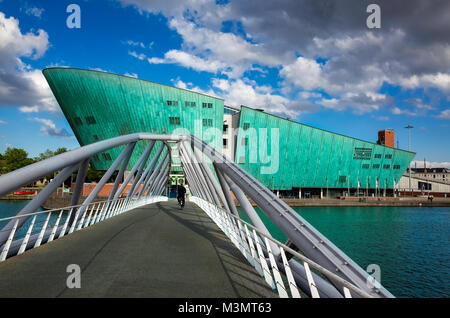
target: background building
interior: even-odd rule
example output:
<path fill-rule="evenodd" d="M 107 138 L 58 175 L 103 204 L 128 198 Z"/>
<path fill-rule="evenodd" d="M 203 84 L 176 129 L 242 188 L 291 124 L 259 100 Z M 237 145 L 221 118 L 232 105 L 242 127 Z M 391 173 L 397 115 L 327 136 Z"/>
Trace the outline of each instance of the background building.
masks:
<path fill-rule="evenodd" d="M 239 123 L 240 110 L 228 106 L 224 106 L 223 130 L 223 152 L 230 160 L 234 160 L 235 153 L 234 153 L 237 136 L 237 130 Z"/>

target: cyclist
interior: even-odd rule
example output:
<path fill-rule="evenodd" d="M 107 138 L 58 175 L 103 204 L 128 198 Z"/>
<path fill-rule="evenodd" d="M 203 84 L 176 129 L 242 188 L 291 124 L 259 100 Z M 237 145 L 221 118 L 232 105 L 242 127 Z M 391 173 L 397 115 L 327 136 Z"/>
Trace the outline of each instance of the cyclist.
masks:
<path fill-rule="evenodd" d="M 181 208 L 183 208 L 185 204 L 185 198 L 186 190 L 184 186 L 183 187 L 183 182 L 184 181 L 180 180 L 179 184 L 177 187 L 177 198 L 179 205 L 180 203 Z"/>

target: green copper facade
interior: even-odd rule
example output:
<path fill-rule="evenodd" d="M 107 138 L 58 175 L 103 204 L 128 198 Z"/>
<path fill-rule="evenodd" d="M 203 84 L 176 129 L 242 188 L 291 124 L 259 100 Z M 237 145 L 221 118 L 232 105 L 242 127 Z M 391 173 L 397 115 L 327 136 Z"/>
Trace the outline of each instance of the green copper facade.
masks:
<path fill-rule="evenodd" d="M 222 150 L 222 135 L 205 138 L 205 132 L 222 132 L 224 108 L 223 100 L 209 96 L 177 88 L 124 76 L 102 72 L 86 70 L 65 68 L 52 68 L 42 71 L 75 135 L 81 146 L 117 136 L 140 132 L 146 132 L 158 134 L 169 134 L 183 128 L 207 141 L 211 140 L 211 144 L 217 149 Z M 122 149 L 115 149 L 102 154 L 91 161 L 95 169 L 104 170 L 108 168 L 111 160 L 115 159 Z M 130 161 L 129 168 L 136 162 L 137 157 L 133 156 Z M 136 145 L 143 150 L 145 143 Z M 157 150 L 157 144 L 152 152 Z"/>
<path fill-rule="evenodd" d="M 380 188 L 393 188 L 409 165 L 415 154 L 410 152 L 391 148 L 329 132 L 291 121 L 243 106 L 241 111 L 235 156 L 235 162 L 271 189 L 284 190 L 290 190 L 294 188 L 358 188 L 358 181 L 360 189 L 369 188 Z"/>
<path fill-rule="evenodd" d="M 270 189 L 283 190 L 290 190 L 294 188 L 315 188 L 356 189 L 393 188 L 400 178 L 414 157 L 414 153 L 383 146 L 304 125 L 243 106 L 240 113 L 239 128 L 235 148 L 235 161 Z M 222 137 L 224 114 L 224 104 L 222 99 L 156 83 L 103 72 L 65 68 L 49 68 L 43 72 L 77 139 L 82 146 L 101 140 L 137 132 L 147 132 L 159 134 L 184 133 L 178 129 L 185 129 L 213 145 L 217 150 L 222 151 Z M 93 159 L 92 163 L 95 169 L 105 170 L 122 149 L 113 149 Z M 136 162 L 137 157 L 131 157 L 129 168 Z M 146 144 L 137 144 L 141 149 L 137 153 L 143 150 Z M 156 152 L 158 146 L 152 151 Z"/>

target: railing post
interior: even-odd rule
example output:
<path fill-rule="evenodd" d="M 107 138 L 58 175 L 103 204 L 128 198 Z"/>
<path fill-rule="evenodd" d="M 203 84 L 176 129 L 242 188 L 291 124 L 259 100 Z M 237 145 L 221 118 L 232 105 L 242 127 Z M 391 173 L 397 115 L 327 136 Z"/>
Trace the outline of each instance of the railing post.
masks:
<path fill-rule="evenodd" d="M 0 262 L 4 261 L 7 257 L 11 243 L 13 239 L 15 233 L 17 229 L 19 221 L 19 219 L 16 219 L 10 233 L 6 242 L 4 245 L 2 252 L 0 255 Z"/>
<path fill-rule="evenodd" d="M 57 221 L 56 221 L 54 226 L 53 227 L 51 234 L 47 242 L 47 243 L 52 241 L 53 240 L 57 230 L 57 228 L 59 224 L 63 211 L 64 210 L 61 210 L 58 216 Z"/>
<path fill-rule="evenodd" d="M 32 219 L 32 221 L 28 229 L 25 237 L 22 242 L 18 252 L 17 255 L 19 255 L 23 253 L 26 249 L 32 230 L 34 226 L 37 215 L 35 214 Z"/>
<path fill-rule="evenodd" d="M 43 226 L 36 242 L 34 246 L 35 248 L 40 246 L 44 236 L 49 220 L 50 220 L 51 212 L 49 212 L 47 216 Z"/>
<path fill-rule="evenodd" d="M 77 167 L 80 164 L 78 163 L 67 167 L 62 170 L 44 189 L 40 191 L 38 195 L 22 209 L 17 214 L 17 216 L 32 213 L 39 209 L 40 207 L 48 198 L 60 185 L 64 181 L 68 178 Z M 0 232 L 0 247 L 7 239 L 9 231 L 15 225 L 15 220 L 10 220 Z M 17 227 L 19 228 L 27 221 L 29 216 L 20 218 Z"/>

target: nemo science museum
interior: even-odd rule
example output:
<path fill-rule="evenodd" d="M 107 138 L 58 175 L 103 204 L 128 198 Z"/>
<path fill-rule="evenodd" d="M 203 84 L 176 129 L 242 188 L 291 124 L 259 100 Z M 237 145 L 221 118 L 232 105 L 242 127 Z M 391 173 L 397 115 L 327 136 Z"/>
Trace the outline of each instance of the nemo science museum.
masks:
<path fill-rule="evenodd" d="M 53 93 L 81 146 L 117 136 L 140 132 L 159 134 L 168 134 L 186 131 L 199 137 L 226 155 L 242 168 L 280 196 L 296 198 L 315 198 L 347 196 L 391 196 L 395 194 L 400 179 L 414 157 L 414 153 L 395 148 L 394 133 L 391 129 L 378 132 L 378 142 L 366 141 L 312 127 L 243 105 L 240 109 L 225 106 L 222 99 L 187 90 L 139 79 L 97 71 L 67 68 L 47 68 L 43 73 Z M 92 158 L 90 163 L 95 170 L 106 170 L 119 153 L 121 149 L 112 149 Z M 170 172 L 171 180 L 176 183 L 177 178 L 183 178 L 183 172 L 179 163 L 174 158 Z M 138 158 L 130 158 L 129 167 L 133 166 Z"/>

